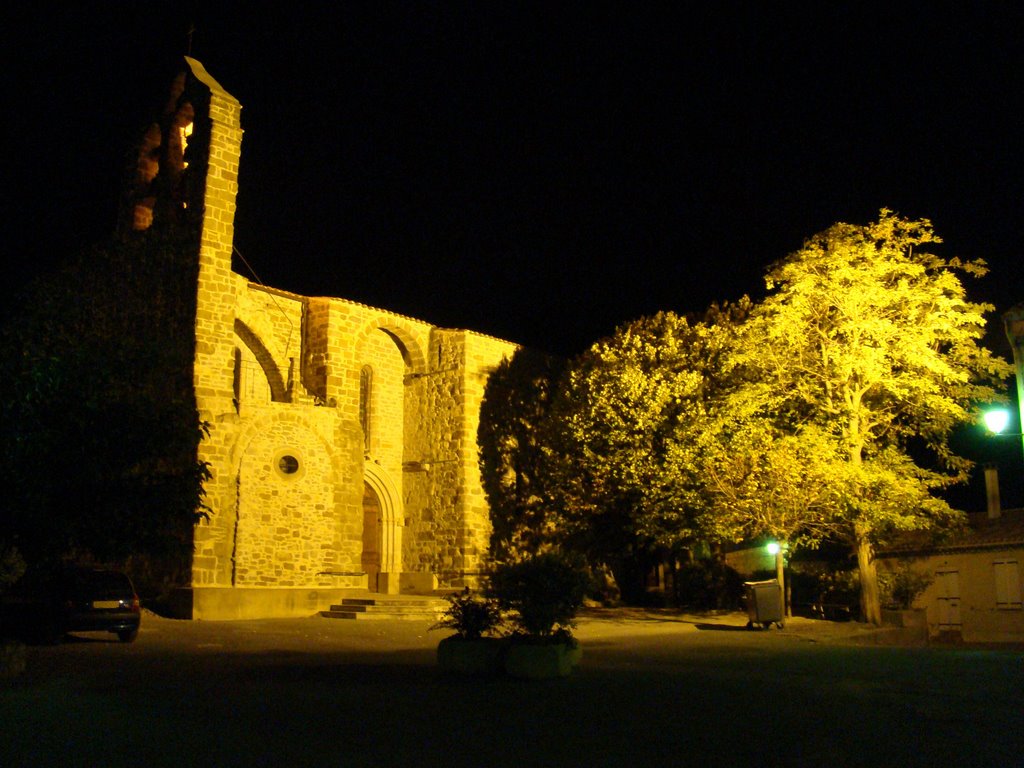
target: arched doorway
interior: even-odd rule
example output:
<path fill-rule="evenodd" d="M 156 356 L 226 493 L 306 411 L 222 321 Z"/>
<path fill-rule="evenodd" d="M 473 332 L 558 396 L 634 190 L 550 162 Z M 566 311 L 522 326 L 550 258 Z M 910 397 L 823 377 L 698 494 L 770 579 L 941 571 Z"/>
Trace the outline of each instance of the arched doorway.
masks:
<path fill-rule="evenodd" d="M 368 589 L 373 592 L 380 590 L 378 584 L 381 567 L 381 550 L 382 538 L 381 533 L 382 523 L 380 499 L 368 482 L 364 481 L 362 549 L 361 558 L 361 570 L 366 573 Z"/>
<path fill-rule="evenodd" d="M 402 512 L 401 497 L 396 485 L 381 466 L 372 461 L 366 461 L 364 467 L 363 525 L 361 564 L 363 570 L 368 576 L 368 589 L 397 595 L 402 567 Z"/>

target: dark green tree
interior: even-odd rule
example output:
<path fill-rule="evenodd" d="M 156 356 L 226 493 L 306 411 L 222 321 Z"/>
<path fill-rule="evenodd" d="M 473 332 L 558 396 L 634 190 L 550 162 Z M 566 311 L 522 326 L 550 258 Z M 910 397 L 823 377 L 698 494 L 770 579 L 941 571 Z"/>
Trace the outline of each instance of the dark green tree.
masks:
<path fill-rule="evenodd" d="M 498 562 L 513 559 L 526 553 L 536 552 L 558 543 L 557 517 L 553 514 L 550 491 L 547 486 L 544 448 L 551 404 L 564 366 L 562 359 L 531 350 L 521 349 L 510 359 L 505 359 L 489 377 L 482 402 L 478 438 L 482 484 L 489 503 L 492 527 L 490 557 Z"/>
<path fill-rule="evenodd" d="M 196 454 L 202 431 L 192 389 L 196 277 L 194 238 L 153 230 L 94 249 L 34 285 L 0 331 L 5 376 L 0 384 L 0 476 L 7 490 L 0 504 L 0 536 L 32 562 L 71 557 L 117 562 L 141 556 L 185 566 L 191 553 L 193 525 L 203 513 L 202 484 L 208 472 Z"/>

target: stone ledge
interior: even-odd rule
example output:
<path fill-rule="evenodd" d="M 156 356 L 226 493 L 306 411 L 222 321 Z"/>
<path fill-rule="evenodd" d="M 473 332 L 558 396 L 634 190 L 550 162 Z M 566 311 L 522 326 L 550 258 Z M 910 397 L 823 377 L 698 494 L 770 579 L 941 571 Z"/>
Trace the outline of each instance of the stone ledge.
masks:
<path fill-rule="evenodd" d="M 365 590 L 354 588 L 337 588 L 299 587 L 293 588 L 207 587 L 177 589 L 171 600 L 171 611 L 175 618 L 206 620 L 234 620 L 264 618 L 289 618 L 313 616 L 350 596 L 365 594 Z"/>

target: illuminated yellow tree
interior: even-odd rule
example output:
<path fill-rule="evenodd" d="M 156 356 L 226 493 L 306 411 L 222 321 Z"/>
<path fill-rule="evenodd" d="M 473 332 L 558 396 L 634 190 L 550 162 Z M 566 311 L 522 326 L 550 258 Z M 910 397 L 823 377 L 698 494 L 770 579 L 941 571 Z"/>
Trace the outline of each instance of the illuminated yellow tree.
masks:
<path fill-rule="evenodd" d="M 768 537 L 795 547 L 816 545 L 841 533 L 841 519 L 837 516 L 842 490 L 835 471 L 842 461 L 831 441 L 813 424 L 793 434 L 784 434 L 768 417 L 737 419 L 727 414 L 728 428 L 720 422 L 707 430 L 700 440 L 699 460 L 709 502 L 709 512 L 703 517 L 705 531 L 711 539 L 739 541 L 760 537 Z"/>
<path fill-rule="evenodd" d="M 928 220 L 908 220 L 882 209 L 879 220 L 864 227 L 840 223 L 809 239 L 802 248 L 770 269 L 766 278 L 770 294 L 747 324 L 741 362 L 770 393 L 766 412 L 794 436 L 811 426 L 835 448 L 827 468 L 832 484 L 841 491 L 835 500 L 834 517 L 856 550 L 861 582 L 862 615 L 869 622 L 881 621 L 873 552 L 877 541 L 894 531 L 948 528 L 960 515 L 935 493 L 944 487 L 965 480 L 971 464 L 950 449 L 949 434 L 958 425 L 972 418 L 973 405 L 997 398 L 992 385 L 1011 373 L 1008 365 L 979 345 L 990 306 L 968 302 L 959 274 L 984 275 L 984 262 L 941 258 L 925 249 L 941 242 Z"/>
<path fill-rule="evenodd" d="M 572 362 L 552 410 L 547 447 L 549 488 L 566 546 L 610 567 L 627 599 L 653 549 L 686 547 L 699 532 L 699 519 L 706 500 L 696 455 L 697 439 L 709 406 L 730 381 L 725 364 L 739 321 L 750 311 L 748 300 L 722 308 L 713 307 L 703 319 L 693 322 L 667 311 L 625 325 Z"/>

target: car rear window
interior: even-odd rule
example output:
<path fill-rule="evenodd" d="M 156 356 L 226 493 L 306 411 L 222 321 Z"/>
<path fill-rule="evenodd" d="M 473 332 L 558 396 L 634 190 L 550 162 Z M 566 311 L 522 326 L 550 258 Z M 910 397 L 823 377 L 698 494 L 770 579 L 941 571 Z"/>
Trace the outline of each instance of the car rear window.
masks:
<path fill-rule="evenodd" d="M 75 572 L 73 579 L 77 586 L 88 590 L 133 592 L 129 578 L 125 574 L 114 571 L 89 570 Z"/>

